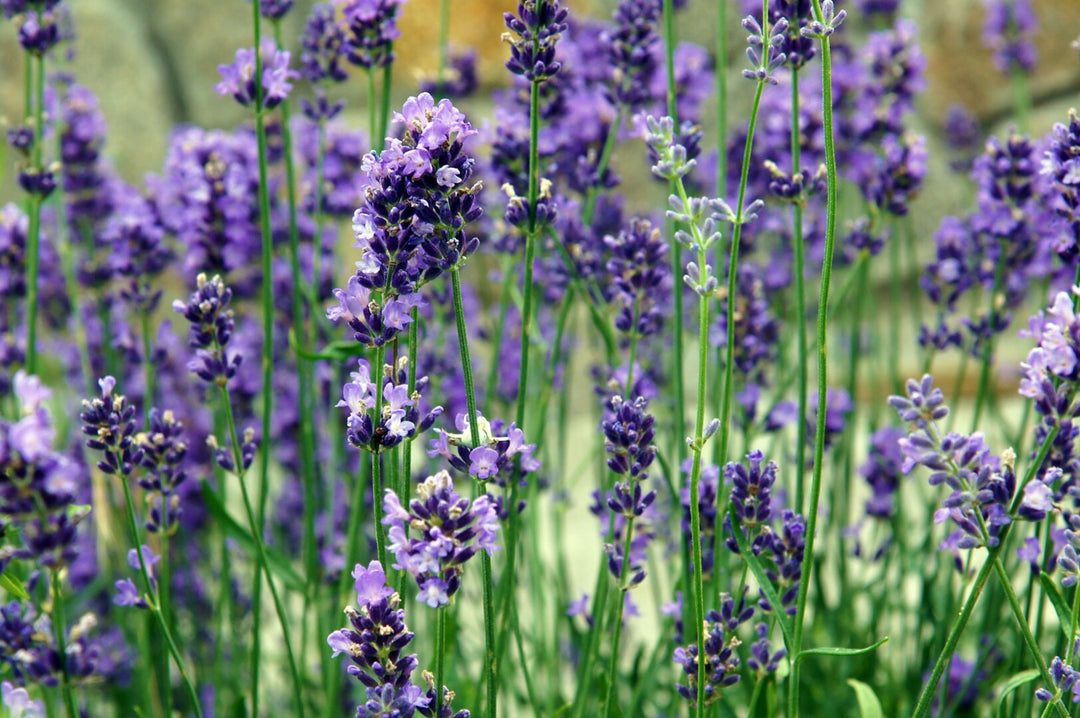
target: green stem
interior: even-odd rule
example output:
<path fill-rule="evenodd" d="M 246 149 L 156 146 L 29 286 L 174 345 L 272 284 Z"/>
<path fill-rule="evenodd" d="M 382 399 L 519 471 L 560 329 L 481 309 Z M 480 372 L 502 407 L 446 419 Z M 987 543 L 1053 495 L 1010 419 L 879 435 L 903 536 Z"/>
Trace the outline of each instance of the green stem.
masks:
<path fill-rule="evenodd" d="M 307 582 L 307 592 L 314 597 L 320 588 L 318 552 L 315 527 L 317 508 L 316 487 L 319 481 L 315 462 L 315 413 L 311 392 L 313 384 L 313 367 L 311 362 L 297 355 L 296 377 L 298 385 L 300 456 L 300 476 L 303 492 L 303 534 L 301 551 Z M 302 276 L 300 267 L 297 186 L 290 120 L 290 105 L 287 99 L 280 104 L 288 215 L 288 239 L 292 289 L 291 302 L 293 328 L 300 346 L 307 346 L 302 290 Z M 275 43 L 279 48 L 283 47 L 280 21 L 275 19 L 272 23 Z M 308 643 L 306 634 L 310 621 L 305 618 L 302 624 L 301 655 L 305 655 Z M 319 236 L 315 235 L 312 247 L 314 256 L 319 253 Z"/>
<path fill-rule="evenodd" d="M 387 548 L 387 529 L 383 523 L 383 497 L 385 490 L 385 485 L 382 473 L 382 463 L 380 451 L 370 451 L 371 477 L 376 542 L 378 560 L 386 571 L 389 566 Z M 383 385 L 385 357 L 385 345 L 377 345 L 374 351 L 374 364 L 371 369 L 376 388 L 376 402 L 374 407 L 373 426 L 379 426 L 381 421 L 383 404 Z"/>
<path fill-rule="evenodd" d="M 821 54 L 823 103 L 823 121 L 826 157 L 827 183 L 827 215 L 824 258 L 822 269 L 817 320 L 818 382 L 818 407 L 816 423 L 813 473 L 811 481 L 810 500 L 806 513 L 807 528 L 802 573 L 799 585 L 793 640 L 794 645 L 789 648 L 789 657 L 798 656 L 802 649 L 806 608 L 814 560 L 814 548 L 824 461 L 825 427 L 825 415 L 827 408 L 827 332 L 829 299 L 836 228 L 837 194 L 837 174 L 833 127 L 832 75 L 830 38 L 826 35 L 820 39 Z M 788 717 L 794 718 L 798 715 L 799 677 L 799 663 L 793 659 L 788 696 Z M 814 14 L 819 22 L 824 21 L 819 0 L 813 0 Z"/>
<path fill-rule="evenodd" d="M 378 106 L 376 92 L 376 87 L 375 72 L 373 68 L 368 68 L 366 72 L 367 79 L 369 106 L 369 124 L 371 137 L 370 138 L 371 147 L 373 151 L 381 151 L 383 144 L 383 139 L 377 138 L 378 126 Z"/>
<path fill-rule="evenodd" d="M 604 714 L 607 718 L 611 718 L 616 712 L 616 705 L 615 687 L 618 682 L 617 675 L 619 652 L 625 602 L 628 589 L 625 585 L 628 573 L 633 532 L 634 516 L 629 516 L 626 522 L 622 562 L 618 579 L 619 585 L 619 591 L 616 597 L 616 605 L 614 610 L 613 637 L 607 675 L 608 677 L 606 695 L 604 703 Z"/>
<path fill-rule="evenodd" d="M 795 492 L 795 511 L 801 513 L 804 507 L 806 454 L 806 418 L 808 406 L 808 345 L 805 294 L 805 252 L 803 230 L 803 201 L 800 197 L 793 205 L 794 224 L 793 229 L 794 277 L 795 307 L 798 331 L 797 339 L 798 389 L 797 454 Z M 793 67 L 791 73 L 791 101 L 792 105 L 791 134 L 792 174 L 796 176 L 801 170 L 801 150 L 799 72 L 798 67 Z"/>
<path fill-rule="evenodd" d="M 145 599 L 151 612 L 157 620 L 169 651 L 191 698 L 193 710 L 198 718 L 202 718 L 201 704 L 198 693 L 187 672 L 186 666 L 172 635 L 168 622 L 154 599 L 153 582 L 141 548 L 142 544 L 129 483 L 131 477 L 121 476 L 121 485 L 123 489 L 128 525 L 138 559 L 140 574 L 144 580 Z M 167 669 L 165 675 L 167 680 Z"/>
<path fill-rule="evenodd" d="M 716 186 L 717 197 L 726 197 L 727 181 L 727 93 L 727 2 L 716 2 L 717 14 L 716 66 L 715 72 L 716 88 L 716 106 L 717 118 L 716 122 L 717 140 L 716 145 L 718 149 Z"/>
<path fill-rule="evenodd" d="M 262 434 L 259 448 L 260 464 L 258 505 L 257 517 L 251 523 L 251 530 L 257 542 L 261 543 L 264 535 L 266 500 L 268 493 L 269 475 L 271 416 L 273 401 L 273 302 L 272 257 L 273 253 L 268 175 L 267 142 L 262 81 L 261 32 L 260 2 L 252 2 L 254 49 L 254 109 L 256 130 L 259 180 L 258 193 L 261 239 L 261 258 L 262 280 L 261 306 L 263 323 L 262 374 Z M 252 616 L 252 655 L 250 669 L 250 679 L 252 695 L 252 716 L 258 716 L 262 633 L 261 612 L 257 607 Z M 262 598 L 261 568 L 253 572 L 252 598 L 254 606 L 260 607 Z M 240 481 L 245 501 L 248 497 L 246 483 Z M 234 451 L 239 459 L 239 444 L 234 439 Z M 238 461 L 235 470 L 242 472 L 243 464 Z M 231 405 L 226 412 L 231 426 Z M 297 709 L 304 711 L 301 703 Z"/>
<path fill-rule="evenodd" d="M 485 659 L 486 709 L 484 715 L 496 718 L 498 694 L 498 662 L 496 653 L 495 634 L 494 587 L 490 556 L 487 551 L 480 551 L 483 592 L 483 606 Z M 455 318 L 465 389 L 470 432 L 471 445 L 475 448 L 480 446 L 480 440 L 474 381 L 462 298 L 459 268 L 455 266 L 451 270 L 451 275 Z M 477 493 L 484 492 L 484 481 L 476 486 Z M 516 509 L 512 504 L 509 508 L 512 514 Z M 508 575 L 507 580 L 512 580 L 512 576 Z"/>
<path fill-rule="evenodd" d="M 223 403 L 227 429 L 232 446 L 234 465 L 249 526 L 255 546 L 257 563 L 255 574 L 256 586 L 261 585 L 261 578 L 265 576 L 282 632 L 292 680 L 296 714 L 302 717 L 306 714 L 303 699 L 303 685 L 292 646 L 288 618 L 272 575 L 269 571 L 264 540 L 247 487 L 240 440 L 234 418 L 230 393 L 227 385 L 221 385 L 220 389 Z M 261 610 L 256 602 L 254 612 L 255 617 Z"/>
<path fill-rule="evenodd" d="M 1015 618 L 1019 625 L 1025 642 L 1035 662 L 1045 684 L 1048 689 L 1056 686 L 1050 674 L 1046 661 L 1031 631 L 1030 627 L 1019 602 L 1009 576 L 1003 564 L 1000 553 L 993 558 L 994 569 L 1005 592 L 1007 600 Z M 1063 716 L 1068 716 L 1068 712 L 1058 697 L 1054 702 L 1058 707 L 1058 712 Z"/>
<path fill-rule="evenodd" d="M 53 632 L 57 642 L 57 647 L 60 658 L 61 680 L 61 690 L 66 710 L 67 718 L 79 718 L 79 713 L 72 688 L 67 664 L 66 635 L 67 628 L 65 615 L 61 581 L 60 569 L 55 568 L 50 571 L 52 594 L 52 624 Z"/>
<path fill-rule="evenodd" d="M 31 376 L 37 373 L 37 332 L 39 304 L 40 240 L 42 196 L 35 193 L 29 199 L 29 223 L 27 239 L 27 326 L 26 369 Z M 34 86 L 34 142 L 32 154 L 34 171 L 43 172 L 44 120 L 44 83 L 45 59 L 43 55 L 35 55 L 33 88 Z"/>
<path fill-rule="evenodd" d="M 154 406 L 156 391 L 156 379 L 155 364 L 152 357 L 153 345 L 150 329 L 151 320 L 149 308 L 142 306 L 140 313 L 140 327 L 142 336 L 143 352 L 142 360 L 145 386 L 143 407 L 144 419 L 144 429 L 148 429 L 150 424 L 150 408 Z"/>
<path fill-rule="evenodd" d="M 446 614 L 449 607 L 443 606 L 435 609 L 435 669 L 434 676 L 435 684 L 436 706 L 442 705 L 444 680 L 444 662 L 446 623 Z M 438 707 L 434 710 L 438 714 Z"/>

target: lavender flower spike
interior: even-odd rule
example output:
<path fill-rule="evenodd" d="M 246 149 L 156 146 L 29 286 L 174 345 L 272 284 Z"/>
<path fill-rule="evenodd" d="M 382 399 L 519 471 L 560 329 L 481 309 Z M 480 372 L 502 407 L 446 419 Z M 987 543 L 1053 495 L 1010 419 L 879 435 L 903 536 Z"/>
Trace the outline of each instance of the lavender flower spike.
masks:
<path fill-rule="evenodd" d="M 413 499 L 406 510 L 395 493 L 388 488 L 383 499 L 385 516 L 382 522 L 389 526 L 390 549 L 397 562 L 393 568 L 407 571 L 416 579 L 420 590 L 416 598 L 434 608 L 447 604 L 459 588 L 464 564 L 481 549 L 493 554 L 498 548 L 496 538 L 499 525 L 494 502 L 485 494 L 471 501 L 458 495 L 449 473 L 444 470 L 426 479 L 418 486 L 419 499 Z M 410 538 L 405 534 L 406 525 L 412 532 L 419 532 L 419 538 Z"/>
<path fill-rule="evenodd" d="M 263 105 L 265 109 L 272 109 L 282 102 L 288 95 L 292 88 L 290 80 L 298 77 L 298 73 L 289 69 L 291 54 L 287 51 L 277 50 L 271 41 L 261 47 L 262 71 L 261 85 Z M 217 67 L 222 79 L 214 88 L 223 97 L 231 95 L 241 105 L 248 106 L 254 103 L 256 91 L 255 82 L 255 48 L 239 48 L 232 65 L 222 64 Z"/>

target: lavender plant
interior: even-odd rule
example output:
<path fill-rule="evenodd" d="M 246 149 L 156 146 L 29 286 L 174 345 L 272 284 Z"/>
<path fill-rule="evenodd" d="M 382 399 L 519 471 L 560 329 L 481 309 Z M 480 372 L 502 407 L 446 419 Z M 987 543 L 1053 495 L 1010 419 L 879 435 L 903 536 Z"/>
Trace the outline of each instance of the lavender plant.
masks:
<path fill-rule="evenodd" d="M 1046 30 L 1074 19 L 1022 0 L 973 5 L 965 22 L 985 29 L 981 45 L 942 52 L 925 10 L 894 1 L 745 0 L 745 83 L 733 83 L 728 3 L 623 0 L 595 18 L 555 0 L 523 0 L 489 25 L 451 3 L 349 0 L 300 7 L 289 0 L 252 1 L 249 35 L 208 11 L 220 76 L 169 88 L 184 119 L 159 148 L 164 162 L 143 180 L 131 175 L 129 138 L 116 134 L 116 86 L 72 58 L 97 41 L 93 24 L 59 0 L 0 0 L 21 95 L 8 101 L 0 218 L 0 674 L 4 715 L 322 715 L 463 717 L 514 715 L 1070 715 L 1080 686 L 1080 521 L 1077 510 L 1080 319 L 1079 121 L 1052 106 L 1045 87 L 1073 90 L 1060 62 L 1050 80 Z M 948 86 L 941 57 L 958 66 L 980 61 L 1010 80 L 973 97 Z M 197 97 L 213 89 L 236 102 L 239 124 L 210 130 Z M 170 84 L 198 76 L 181 53 L 166 51 Z M 501 22 L 503 44 L 469 36 Z M 967 109 L 936 110 L 943 93 L 966 100 Z"/>

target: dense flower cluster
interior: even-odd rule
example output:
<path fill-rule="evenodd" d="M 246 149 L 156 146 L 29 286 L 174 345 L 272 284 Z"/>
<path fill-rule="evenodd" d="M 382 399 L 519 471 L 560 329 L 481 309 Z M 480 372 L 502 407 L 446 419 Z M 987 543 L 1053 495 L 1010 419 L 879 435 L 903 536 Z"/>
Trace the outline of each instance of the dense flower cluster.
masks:
<path fill-rule="evenodd" d="M 85 481 L 84 469 L 55 448 L 57 429 L 44 404 L 53 394 L 39 379 L 20 370 L 14 377 L 13 390 L 19 413 L 18 421 L 0 420 L 0 532 L 20 537 L 21 541 L 11 542 L 0 548 L 0 567 L 13 558 L 58 570 L 74 560 L 78 552 L 76 532 L 78 524 L 87 516 L 90 508 L 76 504 L 81 484 Z"/>
<path fill-rule="evenodd" d="M 350 63 L 367 69 L 389 66 L 394 61 L 393 43 L 400 35 L 396 20 L 399 5 L 403 4 L 405 0 L 342 0 L 339 4 L 349 33 L 346 45 L 346 54 Z"/>
<path fill-rule="evenodd" d="M 499 547 L 496 541 L 499 523 L 494 503 L 486 493 L 471 501 L 458 495 L 448 471 L 441 471 L 418 484 L 418 499 L 410 500 L 408 511 L 403 507 L 397 494 L 388 489 L 383 499 L 385 524 L 389 527 L 390 550 L 397 560 L 394 568 L 406 571 L 416 579 L 420 590 L 416 598 L 434 608 L 448 603 L 460 587 L 464 564 L 480 550 L 493 554 Z M 407 537 L 406 528 L 419 534 L 417 538 Z"/>
<path fill-rule="evenodd" d="M 352 661 L 346 670 L 365 687 L 366 701 L 357 707 L 356 718 L 382 718 L 386 716 L 410 718 L 417 713 L 424 716 L 443 718 L 442 706 L 435 698 L 435 688 L 425 692 L 410 680 L 419 664 L 416 654 L 402 655 L 415 636 L 404 622 L 405 612 L 400 608 L 401 598 L 387 583 L 384 569 L 378 561 L 371 561 L 367 567 L 357 564 L 352 573 L 357 597 L 357 607 L 349 606 L 344 610 L 350 625 L 329 635 L 327 641 L 335 657 L 344 652 Z M 459 711 L 452 718 L 468 718 L 469 711 Z"/>
<path fill-rule="evenodd" d="M 732 630 L 728 629 L 717 611 L 710 611 L 706 616 L 707 631 L 705 642 L 705 655 L 707 684 L 704 689 L 706 704 L 710 704 L 720 697 L 722 689 L 738 683 L 741 679 L 738 669 L 741 662 L 735 650 L 740 643 Z M 681 667 L 686 684 L 677 684 L 676 688 L 683 697 L 695 705 L 697 700 L 698 663 L 701 659 L 698 655 L 698 646 L 693 644 L 676 648 L 674 654 L 674 661 Z"/>
<path fill-rule="evenodd" d="M 345 290 L 334 289 L 338 304 L 327 311 L 329 319 L 346 321 L 360 343 L 379 346 L 391 340 L 411 322 L 409 311 L 420 303 L 418 288 L 465 262 L 479 244 L 478 238 L 467 238 L 465 226 L 479 218 L 483 211 L 475 199 L 481 184 L 468 185 L 475 161 L 464 151 L 464 142 L 476 132 L 461 113 L 446 99 L 436 104 L 430 95 L 422 94 L 407 100 L 401 113 L 395 113 L 395 120 L 405 126 L 403 139 L 389 139 L 381 154 L 368 153 L 362 161 L 366 187 L 362 206 L 353 215 L 353 227 L 361 259 Z"/>
<path fill-rule="evenodd" d="M 1010 513 L 1017 488 L 1017 480 L 1013 465 L 1016 456 L 1010 451 L 1000 458 L 992 456 L 981 431 L 968 435 L 952 432 L 942 435 L 937 424 L 949 414 L 941 389 L 934 387 L 931 375 L 925 375 L 921 381 L 908 380 L 905 397 L 893 396 L 888 400 L 912 431 L 898 442 L 904 457 L 903 470 L 906 474 L 919 465 L 930 468 L 930 485 L 946 484 L 952 491 L 935 514 L 935 522 L 952 521 L 957 529 L 945 543 L 961 549 L 998 545 L 1000 530 L 1014 520 Z M 1039 520 L 1045 517 L 1051 507 L 1049 484 L 1061 479 L 1059 470 L 1034 479 L 1024 487 L 1018 514 L 1024 518 Z"/>
<path fill-rule="evenodd" d="M 1036 16 L 1030 0 L 985 0 L 986 11 L 983 35 L 983 41 L 992 50 L 995 66 L 1001 73 L 1008 74 L 1015 72 L 1028 73 L 1033 71 L 1037 61 L 1037 51 L 1031 39 L 1038 28 Z"/>
<path fill-rule="evenodd" d="M 241 354 L 227 350 L 235 328 L 234 312 L 229 308 L 232 292 L 218 275 L 209 280 L 201 273 L 197 279 L 197 288 L 187 303 L 177 300 L 173 304 L 173 309 L 182 314 L 190 324 L 189 344 L 197 353 L 187 367 L 206 383 L 224 386 L 235 376 L 242 360 Z"/>
<path fill-rule="evenodd" d="M 351 373 L 352 381 L 343 385 L 343 398 L 335 406 L 347 408 L 349 412 L 347 420 L 347 439 L 352 446 L 376 453 L 389 449 L 429 429 L 442 412 L 441 405 L 422 414 L 419 406 L 421 399 L 420 391 L 427 385 L 427 377 L 417 378 L 414 391 L 410 394 L 407 383 L 407 368 L 402 364 L 395 377 L 389 372 L 384 372 L 381 378 L 381 402 L 377 402 L 380 385 L 370 377 L 370 365 L 365 359 L 359 359 L 357 371 Z M 381 416 L 373 416 L 377 407 L 381 408 Z"/>
<path fill-rule="evenodd" d="M 257 89 L 256 84 L 256 52 L 254 48 L 242 48 L 237 50 L 233 65 L 220 64 L 217 68 L 223 79 L 214 88 L 222 97 L 231 96 L 241 105 L 248 106 L 260 100 L 264 108 L 271 110 L 287 98 L 292 88 L 291 80 L 297 77 L 297 73 L 289 68 L 291 54 L 287 51 L 279 50 L 271 41 L 260 47 L 260 56 L 262 75 Z"/>
<path fill-rule="evenodd" d="M 567 28 L 567 9 L 560 7 L 559 0 L 522 0 L 518 5 L 518 14 L 504 13 L 504 21 L 510 33 L 504 34 L 503 39 L 511 45 L 511 57 L 505 65 L 513 74 L 522 76 L 531 82 L 543 81 L 551 78 L 560 70 L 560 64 L 555 58 L 555 48 L 560 36 Z"/>

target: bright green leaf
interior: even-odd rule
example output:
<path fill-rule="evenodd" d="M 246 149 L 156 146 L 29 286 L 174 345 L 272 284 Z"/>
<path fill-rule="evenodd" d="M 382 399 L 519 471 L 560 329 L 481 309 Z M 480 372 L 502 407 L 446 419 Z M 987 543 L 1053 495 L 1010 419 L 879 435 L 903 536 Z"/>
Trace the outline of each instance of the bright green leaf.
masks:
<path fill-rule="evenodd" d="M 0 573 L 0 588 L 2 588 L 10 595 L 21 600 L 29 600 L 29 595 L 22 583 L 19 579 L 7 573 Z"/>
<path fill-rule="evenodd" d="M 1059 620 L 1059 625 L 1066 639 L 1069 639 L 1069 633 L 1068 628 L 1071 624 L 1071 608 L 1058 586 L 1052 578 L 1045 573 L 1040 573 L 1039 580 L 1044 593 L 1050 600 L 1054 608 Z"/>
<path fill-rule="evenodd" d="M 858 703 L 861 718 L 883 718 L 884 714 L 881 704 L 873 688 L 866 684 L 854 679 L 848 679 L 847 683 L 852 687 L 855 692 Z"/>
<path fill-rule="evenodd" d="M 825 647 L 809 649 L 801 651 L 796 658 L 796 663 L 798 663 L 808 656 L 816 655 L 829 656 L 855 656 L 871 652 L 889 640 L 889 637 L 884 637 L 873 644 L 862 648 Z"/>
<path fill-rule="evenodd" d="M 1039 678 L 1040 673 L 1038 669 L 1029 669 L 1020 672 L 1012 676 L 999 690 L 995 706 L 995 714 L 1001 716 L 1005 715 L 1004 710 L 1005 702 L 1009 695 L 1017 689 Z"/>

